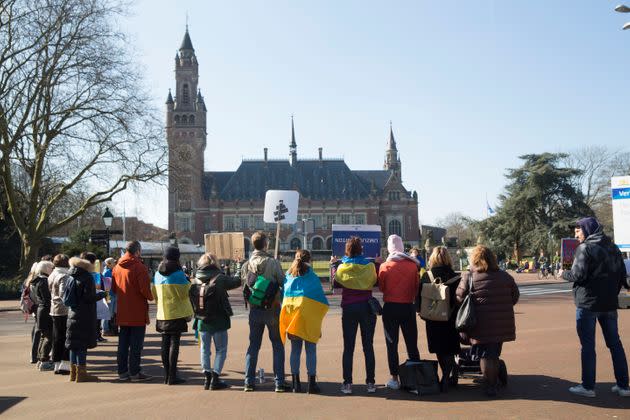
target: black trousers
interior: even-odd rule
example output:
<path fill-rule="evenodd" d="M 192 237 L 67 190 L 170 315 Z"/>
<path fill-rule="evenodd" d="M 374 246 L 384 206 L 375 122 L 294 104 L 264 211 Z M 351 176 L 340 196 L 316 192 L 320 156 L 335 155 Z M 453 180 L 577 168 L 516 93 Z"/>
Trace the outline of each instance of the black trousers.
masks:
<path fill-rule="evenodd" d="M 69 359 L 69 350 L 65 346 L 67 322 L 67 316 L 52 316 L 53 321 L 52 340 L 52 362 L 59 362 L 63 360 L 68 361 Z"/>
<path fill-rule="evenodd" d="M 180 345 L 181 333 L 162 333 L 161 356 L 166 376 L 175 380 Z"/>
<path fill-rule="evenodd" d="M 31 333 L 32 344 L 31 349 L 31 363 L 35 363 L 39 360 L 38 357 L 39 347 L 41 336 L 40 330 L 37 330 L 37 322 L 35 316 L 34 320 L 34 324 Z"/>
<path fill-rule="evenodd" d="M 42 362 L 46 362 L 50 360 L 50 354 L 52 346 L 52 329 L 45 330 L 40 330 L 41 337 L 40 338 L 38 352 L 38 359 Z"/>
<path fill-rule="evenodd" d="M 417 343 L 418 337 L 416 317 L 416 313 L 413 303 L 388 303 L 384 303 L 382 317 L 383 322 L 390 374 L 393 376 L 398 375 L 399 365 L 400 365 L 398 353 L 399 328 L 402 332 L 408 355 L 408 359 L 413 360 L 419 360 L 420 357 Z"/>

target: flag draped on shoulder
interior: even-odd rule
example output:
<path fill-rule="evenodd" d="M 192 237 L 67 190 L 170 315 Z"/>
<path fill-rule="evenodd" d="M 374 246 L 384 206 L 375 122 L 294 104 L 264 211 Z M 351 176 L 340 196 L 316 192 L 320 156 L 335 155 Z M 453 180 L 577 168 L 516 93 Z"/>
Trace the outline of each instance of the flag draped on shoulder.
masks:
<path fill-rule="evenodd" d="M 284 295 L 279 323 L 280 333 L 283 343 L 286 341 L 287 334 L 299 337 L 307 342 L 317 343 L 321 336 L 321 325 L 329 307 L 329 303 L 324 293 L 319 277 L 309 268 L 308 272 L 302 276 L 295 277 L 289 274 L 286 275 L 284 286 Z"/>
<path fill-rule="evenodd" d="M 153 280 L 152 291 L 157 303 L 157 312 L 156 319 L 165 320 L 169 320 L 189 317 L 193 315 L 193 310 L 192 305 L 188 296 L 189 295 L 190 283 L 183 271 L 179 270 L 168 275 L 164 275 L 157 271 Z"/>
<path fill-rule="evenodd" d="M 376 283 L 377 279 L 375 264 L 363 257 L 344 257 L 335 274 L 335 280 L 345 288 L 356 290 L 371 290 Z"/>

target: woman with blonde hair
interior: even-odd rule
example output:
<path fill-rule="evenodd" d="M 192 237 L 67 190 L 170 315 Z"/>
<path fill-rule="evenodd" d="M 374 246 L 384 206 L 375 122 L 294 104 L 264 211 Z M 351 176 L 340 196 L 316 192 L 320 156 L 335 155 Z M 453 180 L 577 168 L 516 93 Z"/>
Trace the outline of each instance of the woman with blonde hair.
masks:
<path fill-rule="evenodd" d="M 223 273 L 220 268 L 220 264 L 215 255 L 207 253 L 200 257 L 197 263 L 197 270 L 190 289 L 189 297 L 193 307 L 195 319 L 193 323 L 193 329 L 199 333 L 201 343 L 200 356 L 202 370 L 205 376 L 204 389 L 218 390 L 228 388 L 227 384 L 219 379 L 227 356 L 228 338 L 228 330 L 231 326 L 230 318 L 233 314 L 227 291 L 241 286 L 240 271 L 240 263 L 237 263 L 235 275 L 231 277 Z M 212 341 L 214 341 L 215 352 L 214 365 L 210 363 Z"/>
<path fill-rule="evenodd" d="M 495 254 L 487 246 L 479 245 L 473 249 L 470 258 L 470 272 L 463 275 L 456 293 L 458 302 L 462 302 L 467 294 L 472 292 L 472 301 L 474 305 L 477 320 L 476 325 L 464 333 L 472 344 L 471 355 L 480 358 L 482 372 L 484 376 L 487 396 L 496 397 L 499 369 L 499 359 L 502 349 L 502 343 L 516 340 L 515 327 L 515 319 L 513 306 L 517 303 L 520 295 L 517 285 L 511 275 L 499 269 Z"/>
<path fill-rule="evenodd" d="M 291 341 L 291 350 L 290 361 L 293 392 L 301 392 L 301 387 L 299 375 L 302 346 L 304 343 L 305 349 L 308 380 L 308 393 L 317 394 L 321 392 L 316 380 L 316 345 L 321 336 L 321 326 L 329 305 L 319 278 L 310 267 L 311 256 L 308 250 L 296 250 L 295 258 L 286 275 L 283 290 L 284 296 L 279 320 L 281 340 L 285 343 L 287 336 Z"/>
<path fill-rule="evenodd" d="M 22 306 L 25 316 L 25 322 L 31 313 L 35 321 L 31 332 L 31 353 L 30 364 L 38 364 L 38 351 L 41 334 L 37 328 L 37 303 L 30 295 L 30 285 L 32 281 L 37 275 L 37 262 L 32 264 L 32 265 L 28 275 L 23 283 L 22 290 L 22 295 L 20 305 Z M 29 298 L 32 303 L 32 306 L 29 313 L 26 310 L 23 302 L 28 301 Z"/>
<path fill-rule="evenodd" d="M 455 357 L 460 351 L 460 338 L 455 326 L 456 311 L 452 310 L 447 321 L 437 321 L 425 319 L 425 325 L 429 352 L 436 354 L 442 373 L 440 387 L 442 392 L 447 392 L 449 385 L 456 386 L 458 381 L 458 375 L 455 362 Z M 453 310 L 456 306 L 456 292 L 458 276 L 453 269 L 451 258 L 446 247 L 437 245 L 433 250 L 429 258 L 429 270 L 423 274 L 418 294 L 420 303 L 423 284 L 427 284 L 433 281 L 441 283 L 453 282 L 448 289 L 450 294 L 450 306 Z"/>

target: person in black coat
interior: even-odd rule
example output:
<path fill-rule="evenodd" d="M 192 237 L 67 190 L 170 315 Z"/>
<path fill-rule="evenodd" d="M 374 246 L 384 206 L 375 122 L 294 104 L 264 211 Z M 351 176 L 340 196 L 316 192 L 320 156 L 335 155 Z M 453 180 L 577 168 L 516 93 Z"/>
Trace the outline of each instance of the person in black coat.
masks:
<path fill-rule="evenodd" d="M 441 321 L 425 320 L 427 339 L 429 352 L 436 354 L 442 373 L 440 385 L 442 391 L 446 392 L 449 385 L 456 386 L 458 379 L 457 367 L 454 356 L 460 353 L 460 337 L 455 325 L 456 311 L 453 309 L 457 306 L 456 291 L 459 281 L 455 281 L 450 284 L 449 289 L 452 312 L 448 321 Z M 439 246 L 434 248 L 429 260 L 430 271 L 436 281 L 445 283 L 458 277 L 452 267 L 452 263 L 447 247 Z M 418 295 L 420 300 L 423 285 L 432 281 L 426 271 L 422 277 Z"/>
<path fill-rule="evenodd" d="M 82 382 L 98 380 L 93 376 L 87 374 L 86 367 L 87 350 L 96 347 L 97 340 L 96 321 L 96 302 L 104 297 L 105 292 L 96 292 L 95 286 L 92 274 L 94 267 L 88 260 L 74 257 L 69 260 L 70 268 L 68 275 L 72 278 L 66 283 L 67 293 L 72 293 L 73 305 L 69 307 L 65 345 L 70 351 L 71 370 L 70 381 Z"/>
<path fill-rule="evenodd" d="M 53 370 L 54 366 L 50 361 L 50 354 L 52 347 L 52 317 L 50 316 L 51 304 L 51 297 L 48 285 L 48 277 L 54 268 L 54 265 L 48 261 L 41 261 L 37 264 L 36 273 L 36 277 L 30 282 L 30 292 L 37 304 L 37 316 L 36 314 L 37 329 L 40 333 L 40 339 L 38 349 L 39 371 L 45 371 Z"/>

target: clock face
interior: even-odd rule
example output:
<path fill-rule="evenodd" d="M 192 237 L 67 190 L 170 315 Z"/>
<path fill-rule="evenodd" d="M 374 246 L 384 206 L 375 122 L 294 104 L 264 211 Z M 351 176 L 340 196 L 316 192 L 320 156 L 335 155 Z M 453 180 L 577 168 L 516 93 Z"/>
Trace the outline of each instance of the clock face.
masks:
<path fill-rule="evenodd" d="M 178 156 L 181 161 L 187 161 L 191 159 L 192 157 L 192 149 L 190 146 L 186 145 L 182 145 L 178 147 L 177 152 Z"/>

